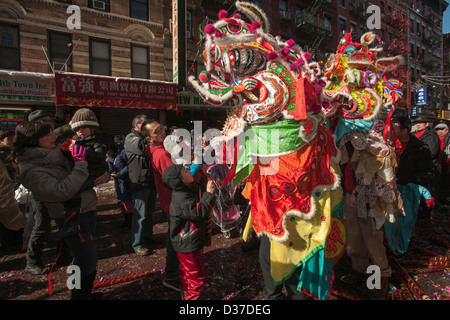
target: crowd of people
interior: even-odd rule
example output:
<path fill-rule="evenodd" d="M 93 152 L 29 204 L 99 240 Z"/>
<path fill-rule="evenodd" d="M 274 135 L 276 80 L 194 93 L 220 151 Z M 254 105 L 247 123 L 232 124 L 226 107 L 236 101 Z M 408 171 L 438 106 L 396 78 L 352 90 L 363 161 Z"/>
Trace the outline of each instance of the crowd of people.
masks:
<path fill-rule="evenodd" d="M 131 132 L 125 136 L 112 137 L 102 132 L 94 112 L 87 107 L 77 110 L 68 124 L 55 129 L 53 116 L 41 110 L 32 111 L 25 122 L 20 124 L 13 130 L 0 129 L 0 198 L 0 242 L 2 251 L 11 252 L 26 248 L 27 272 L 38 275 L 51 272 L 42 259 L 42 251 L 48 234 L 56 240 L 58 256 L 54 264 L 74 263 L 81 269 L 81 288 L 70 289 L 70 299 L 98 299 L 102 294 L 92 292 L 97 270 L 98 256 L 94 240 L 97 217 L 97 196 L 94 187 L 113 179 L 118 206 L 123 217 L 123 227 L 130 231 L 132 248 L 137 255 L 148 255 L 152 254 L 154 210 L 158 199 L 162 210 L 168 217 L 168 229 L 166 245 L 166 263 L 163 285 L 174 290 L 180 291 L 185 299 L 197 299 L 201 297 L 206 277 L 202 249 L 206 243 L 206 223 L 214 197 L 216 186 L 201 169 L 201 162 L 194 158 L 190 165 L 177 160 L 168 148 L 167 128 L 154 119 L 140 114 L 133 119 Z M 435 204 L 432 200 L 437 199 L 442 203 L 450 204 L 449 181 L 450 136 L 447 122 L 441 121 L 432 126 L 428 120 L 421 117 L 412 120 L 399 117 L 392 119 L 393 136 L 397 141 L 397 183 L 403 185 L 413 183 L 426 187 L 434 199 L 424 199 L 420 209 L 421 217 L 427 217 Z M 344 215 L 349 223 L 359 224 L 358 235 L 350 235 L 347 253 L 352 260 L 352 271 L 340 279 L 347 283 L 357 283 L 364 278 L 364 269 L 369 260 L 383 267 L 383 287 L 380 294 L 385 295 L 390 272 L 382 232 L 374 234 L 358 221 L 351 221 L 353 207 L 351 196 L 344 199 Z M 51 221 L 57 225 L 57 232 L 51 232 Z M 281 294 L 281 287 L 267 288 Z M 267 249 L 266 238 L 260 245 Z M 181 151 L 191 148 L 184 144 Z M 294 282 L 292 292 L 296 291 Z"/>

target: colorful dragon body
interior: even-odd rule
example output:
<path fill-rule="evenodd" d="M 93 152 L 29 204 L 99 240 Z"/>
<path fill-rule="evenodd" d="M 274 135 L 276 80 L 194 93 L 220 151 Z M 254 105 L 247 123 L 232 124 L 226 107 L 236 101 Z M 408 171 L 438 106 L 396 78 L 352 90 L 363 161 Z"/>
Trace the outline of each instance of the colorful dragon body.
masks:
<path fill-rule="evenodd" d="M 377 67 L 383 68 L 387 65 L 386 61 L 375 59 L 378 48 L 369 51 L 371 33 L 364 36 L 360 45 L 345 41 L 325 65 L 311 60 L 311 55 L 306 52 L 291 39 L 286 41 L 269 33 L 269 22 L 263 12 L 253 4 L 237 1 L 236 8 L 250 19 L 251 23 L 244 21 L 239 12 L 230 18 L 225 10 L 220 11 L 218 21 L 205 27 L 205 47 L 204 54 L 206 70 L 199 74 L 200 83 L 193 77 L 188 78 L 194 88 L 205 100 L 214 105 L 219 105 L 232 100 L 235 106 L 230 112 L 220 138 L 226 147 L 228 158 L 231 168 L 225 182 L 232 181 L 233 185 L 245 184 L 244 195 L 251 202 L 251 212 L 246 229 L 252 228 L 259 235 L 266 235 L 271 241 L 271 275 L 275 283 L 283 283 L 299 265 L 304 265 L 299 281 L 299 288 L 322 299 L 329 297 L 333 274 L 333 266 L 344 251 L 346 243 L 346 228 L 342 216 L 343 191 L 340 179 L 340 164 L 341 152 L 337 146 L 335 137 L 327 126 L 327 120 L 332 117 L 372 120 L 399 95 L 398 83 L 379 78 Z M 365 78 L 370 86 L 362 87 L 365 82 Z"/>

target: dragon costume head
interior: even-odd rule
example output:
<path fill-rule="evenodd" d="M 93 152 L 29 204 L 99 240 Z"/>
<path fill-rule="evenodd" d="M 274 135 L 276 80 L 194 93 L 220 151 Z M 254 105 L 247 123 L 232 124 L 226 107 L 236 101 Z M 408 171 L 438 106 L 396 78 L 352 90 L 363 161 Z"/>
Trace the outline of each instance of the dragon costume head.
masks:
<path fill-rule="evenodd" d="M 337 52 L 330 55 L 322 70 L 327 80 L 327 84 L 323 92 L 329 102 L 329 107 L 323 110 L 327 118 L 334 115 L 340 118 L 370 120 L 389 111 L 397 100 L 402 97 L 401 83 L 396 80 L 387 78 L 386 74 L 399 66 L 403 61 L 402 56 L 379 58 L 378 56 L 383 49 L 381 38 L 370 31 L 361 36 L 360 43 L 352 42 L 351 33 L 347 33 L 340 41 Z"/>
<path fill-rule="evenodd" d="M 205 47 L 204 54 L 206 70 L 199 74 L 200 84 L 192 75 L 189 80 L 196 90 L 205 100 L 214 105 L 220 105 L 227 101 L 234 100 L 236 107 L 230 114 L 223 131 L 225 138 L 237 136 L 242 131 L 246 125 L 259 125 L 274 122 L 281 117 L 294 118 L 298 120 L 306 119 L 308 113 L 319 114 L 322 109 L 322 89 L 326 84 L 326 80 L 321 74 L 321 64 L 311 60 L 311 54 L 302 50 L 292 39 L 284 41 L 279 37 L 273 37 L 269 32 L 269 23 L 267 17 L 258 7 L 251 3 L 236 1 L 236 8 L 248 17 L 250 23 L 243 20 L 239 12 L 229 19 L 227 11 L 221 10 L 219 14 L 219 20 L 213 24 L 205 25 Z M 302 89 L 302 94 L 295 94 Z"/>

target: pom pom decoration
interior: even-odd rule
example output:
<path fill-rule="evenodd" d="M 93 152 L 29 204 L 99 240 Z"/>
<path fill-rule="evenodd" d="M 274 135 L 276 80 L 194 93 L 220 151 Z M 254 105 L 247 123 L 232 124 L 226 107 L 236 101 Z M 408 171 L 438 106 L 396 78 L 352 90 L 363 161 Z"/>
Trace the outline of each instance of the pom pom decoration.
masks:
<path fill-rule="evenodd" d="M 322 92 L 322 86 L 318 85 L 320 84 L 315 83 L 314 86 L 314 92 L 317 96 L 318 95 Z"/>
<path fill-rule="evenodd" d="M 296 63 L 292 63 L 291 65 L 290 63 L 290 70 L 295 71 L 297 71 L 300 66 Z"/>
<path fill-rule="evenodd" d="M 218 15 L 219 19 L 222 19 L 227 17 L 228 16 L 228 12 L 227 11 L 222 9 L 222 10 L 219 11 Z"/>
<path fill-rule="evenodd" d="M 254 29 L 257 29 L 261 27 L 261 24 L 257 21 L 256 21 L 252 23 L 252 27 L 250 28 Z"/>
<path fill-rule="evenodd" d="M 234 19 L 240 19 L 241 18 L 241 14 L 239 13 L 235 13 L 233 16 Z"/>
<path fill-rule="evenodd" d="M 312 56 L 309 52 L 305 52 L 304 55 L 304 56 L 307 61 L 311 61 L 310 60 Z"/>
<path fill-rule="evenodd" d="M 367 87 L 374 87 L 372 86 L 376 84 L 377 78 L 376 74 L 369 70 L 368 70 L 364 72 L 364 85 Z"/>
<path fill-rule="evenodd" d="M 211 80 L 211 76 L 209 72 L 205 70 L 203 71 L 199 74 L 199 79 L 202 83 L 206 83 L 210 81 Z"/>
<path fill-rule="evenodd" d="M 314 113 L 320 113 L 322 108 L 321 105 L 317 104 L 313 104 L 311 107 L 311 111 Z"/>
<path fill-rule="evenodd" d="M 215 28 L 213 24 L 207 24 L 204 29 L 204 31 L 205 33 L 210 35 L 214 33 L 215 32 Z"/>
<path fill-rule="evenodd" d="M 290 48 L 286 47 L 285 47 L 281 50 L 281 54 L 285 56 L 287 56 L 290 52 Z"/>
<path fill-rule="evenodd" d="M 296 63 L 298 66 L 303 66 L 305 63 L 303 59 L 304 58 L 299 58 Z"/>
<path fill-rule="evenodd" d="M 292 39 L 290 39 L 286 41 L 286 45 L 290 47 L 294 46 L 295 45 L 295 41 Z"/>
<path fill-rule="evenodd" d="M 276 59 L 278 56 L 279 55 L 275 52 L 270 52 L 268 56 L 268 60 L 270 60 L 268 61 Z"/>

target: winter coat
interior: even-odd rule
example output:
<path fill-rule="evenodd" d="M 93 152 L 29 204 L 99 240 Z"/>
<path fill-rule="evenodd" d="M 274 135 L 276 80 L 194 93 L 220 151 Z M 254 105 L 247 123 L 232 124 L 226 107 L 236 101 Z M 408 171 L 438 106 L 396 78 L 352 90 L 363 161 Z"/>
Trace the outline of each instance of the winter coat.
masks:
<path fill-rule="evenodd" d="M 437 165 L 437 161 L 439 156 L 440 148 L 440 140 L 438 136 L 434 130 L 433 130 L 431 126 L 427 127 L 419 138 L 420 141 L 424 142 L 426 146 L 430 149 L 432 158 L 434 164 Z M 418 134 L 417 132 L 416 135 Z"/>
<path fill-rule="evenodd" d="M 1 160 L 0 163 L 0 223 L 8 229 L 13 230 L 19 230 L 25 227 L 27 220 L 24 214 L 20 211 L 18 203 L 14 196 L 14 189 L 12 183 L 5 166 Z"/>
<path fill-rule="evenodd" d="M 106 155 L 109 148 L 109 140 L 107 135 L 102 133 L 96 133 L 96 134 L 89 136 L 85 138 L 80 138 L 76 139 L 75 144 L 83 146 L 87 149 L 86 158 L 88 165 L 89 177 L 95 179 L 104 174 L 107 170 Z"/>
<path fill-rule="evenodd" d="M 173 164 L 173 162 L 170 154 L 167 152 L 162 144 L 155 143 L 151 143 L 145 147 L 145 156 L 151 160 L 155 184 L 158 195 L 161 208 L 166 214 L 169 214 L 169 208 L 171 200 L 172 191 L 167 185 L 163 183 L 162 178 L 163 173 L 167 167 Z"/>
<path fill-rule="evenodd" d="M 64 202 L 72 199 L 78 193 L 88 176 L 88 164 L 85 160 L 77 162 L 73 165 L 69 158 L 65 156 L 60 148 L 51 149 L 41 148 L 27 148 L 23 153 L 16 158 L 19 163 L 20 177 L 20 181 L 26 188 L 32 192 L 33 196 L 36 201 L 42 201 L 48 209 L 49 217 L 56 218 L 61 218 L 64 214 Z M 95 210 L 97 201 L 94 189 L 81 194 L 81 204 L 82 212 L 89 211 L 88 209 Z"/>
<path fill-rule="evenodd" d="M 162 178 L 163 182 L 172 190 L 172 198 L 170 206 L 170 228 L 169 232 L 173 247 L 176 252 L 183 253 L 191 253 L 200 249 L 206 245 L 206 240 L 207 226 L 206 219 L 211 209 L 211 203 L 213 195 L 206 191 L 199 202 L 198 197 L 194 187 L 194 183 L 190 185 L 185 185 L 181 179 L 179 174 L 182 166 L 181 164 L 176 164 L 168 167 L 164 172 Z"/>
<path fill-rule="evenodd" d="M 19 187 L 18 178 L 18 170 L 14 167 L 12 158 L 11 154 L 11 150 L 8 146 L 0 144 L 0 161 L 4 164 L 7 171 L 10 179 L 13 185 L 13 188 L 16 189 Z"/>
<path fill-rule="evenodd" d="M 109 157 L 108 160 L 108 170 L 110 174 L 114 172 L 120 173 L 120 178 L 114 178 L 116 195 L 118 201 L 132 200 L 132 198 L 130 186 L 130 182 L 128 174 L 128 169 L 126 155 L 123 149 L 118 155 Z"/>
<path fill-rule="evenodd" d="M 434 197 L 437 189 L 435 182 L 436 168 L 433 162 L 431 153 L 429 147 L 423 142 L 413 135 L 411 135 L 408 143 L 400 158 L 396 175 L 398 184 L 403 185 L 407 185 L 408 183 L 412 183 L 420 185 L 428 189 Z"/>
<path fill-rule="evenodd" d="M 125 141 L 124 148 L 127 159 L 128 172 L 130 180 L 130 186 L 132 190 L 147 189 L 156 189 L 155 184 L 151 161 L 145 155 L 146 140 L 142 133 L 133 129 L 130 134 L 127 135 Z"/>

